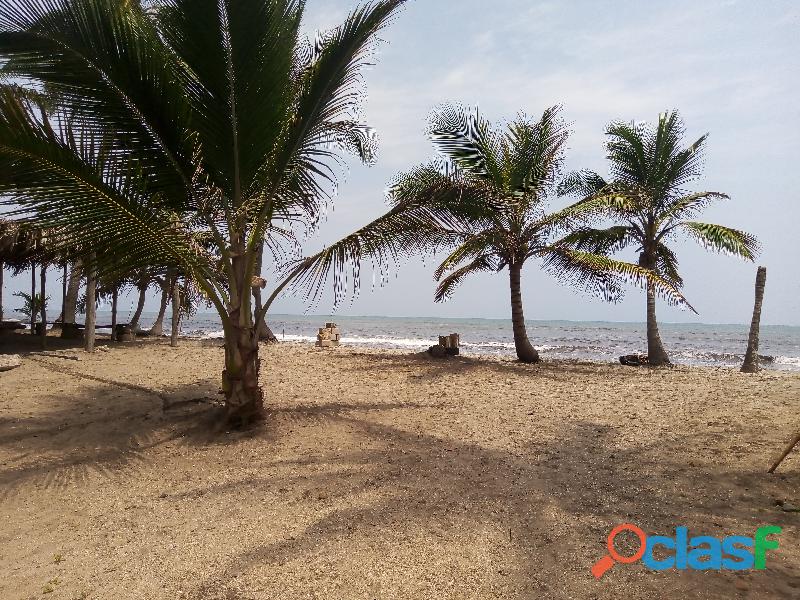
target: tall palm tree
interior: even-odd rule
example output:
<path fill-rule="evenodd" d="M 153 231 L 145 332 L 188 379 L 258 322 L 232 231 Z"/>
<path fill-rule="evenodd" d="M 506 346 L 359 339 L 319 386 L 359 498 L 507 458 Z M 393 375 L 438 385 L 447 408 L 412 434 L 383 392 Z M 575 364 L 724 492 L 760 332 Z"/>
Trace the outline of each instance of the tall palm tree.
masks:
<path fill-rule="evenodd" d="M 683 303 L 682 296 L 667 283 L 642 267 L 566 247 L 553 240 L 554 236 L 575 229 L 587 215 L 592 217 L 597 209 L 592 203 L 582 203 L 548 214 L 545 201 L 554 188 L 563 160 L 568 131 L 557 106 L 545 110 L 538 121 L 521 115 L 504 127 L 494 127 L 477 112 L 448 105 L 432 113 L 428 135 L 443 160 L 419 167 L 398 177 L 389 194 L 393 207 L 386 215 L 302 263 L 289 275 L 319 287 L 319 282 L 329 269 L 370 255 L 380 262 L 386 257 L 446 249 L 450 252 L 436 270 L 436 302 L 448 298 L 465 277 L 478 272 L 498 272 L 508 267 L 513 333 L 517 357 L 524 363 L 538 362 L 540 356 L 528 338 L 522 305 L 521 274 L 524 266 L 531 258 L 540 260 L 544 269 L 560 280 L 612 300 L 620 296 L 623 281 L 651 284 L 674 303 Z"/>
<path fill-rule="evenodd" d="M 752 234 L 719 225 L 691 220 L 711 202 L 729 198 L 725 193 L 710 191 L 690 192 L 686 186 L 701 176 L 707 133 L 688 146 L 682 147 L 685 127 L 677 111 L 661 114 L 655 127 L 641 123 L 614 122 L 607 129 L 607 155 L 611 177 L 609 182 L 596 173 L 586 170 L 568 175 L 560 186 L 560 193 L 577 195 L 596 208 L 596 216 L 612 219 L 617 224 L 604 229 L 585 227 L 573 232 L 563 242 L 574 248 L 591 252 L 612 253 L 633 245 L 639 254 L 639 265 L 654 271 L 678 290 L 684 285 L 679 273 L 677 256 L 669 245 L 680 234 L 690 237 L 708 249 L 732 254 L 753 261 L 758 249 L 758 242 Z M 649 363 L 656 366 L 668 365 L 670 361 L 660 337 L 656 315 L 655 288 L 647 285 L 647 335 Z"/>
<path fill-rule="evenodd" d="M 203 294 L 219 313 L 225 333 L 225 368 L 222 375 L 227 420 L 237 425 L 259 417 L 263 411 L 263 395 L 259 383 L 258 341 L 251 304 L 256 251 L 278 221 L 302 222 L 314 226 L 329 198 L 340 149 L 370 161 L 374 138 L 357 117 L 362 91 L 361 68 L 370 62 L 376 36 L 401 6 L 404 0 L 379 0 L 353 10 L 340 27 L 309 42 L 299 34 L 305 3 L 296 0 L 159 0 L 152 11 L 127 0 L 21 0 L 0 5 L 0 59 L 7 73 L 48 91 L 60 104 L 51 118 L 43 118 L 35 103 L 5 90 L 0 95 L 0 194 L 10 203 L 65 232 L 65 243 L 80 241 L 93 249 L 96 270 L 131 271 L 149 265 L 176 265 L 200 285 Z M 212 241 L 205 246 L 196 241 L 200 230 Z"/>

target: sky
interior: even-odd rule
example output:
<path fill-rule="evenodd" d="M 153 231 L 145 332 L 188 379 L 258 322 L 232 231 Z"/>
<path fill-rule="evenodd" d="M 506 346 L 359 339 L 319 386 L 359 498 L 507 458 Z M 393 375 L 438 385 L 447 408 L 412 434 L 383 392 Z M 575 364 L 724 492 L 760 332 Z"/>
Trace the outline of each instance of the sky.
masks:
<path fill-rule="evenodd" d="M 385 189 L 395 175 L 435 156 L 424 133 L 431 109 L 446 102 L 475 106 L 492 121 L 508 120 L 523 112 L 536 117 L 547 107 L 560 103 L 571 131 L 564 171 L 587 168 L 606 174 L 604 129 L 611 120 L 656 121 L 661 111 L 679 109 L 687 127 L 687 144 L 708 131 L 704 177 L 693 183 L 692 191 L 711 190 L 728 193 L 731 199 L 712 206 L 699 218 L 755 233 L 764 247 L 756 263 L 768 268 L 762 323 L 800 325 L 800 253 L 798 235 L 800 220 L 800 101 L 800 4 L 794 0 L 674 0 L 667 2 L 572 0 L 567 2 L 519 0 L 411 0 L 382 35 L 375 64 L 365 75 L 367 94 L 363 109 L 364 120 L 378 132 L 380 146 L 377 164 L 367 167 L 351 161 L 343 173 L 330 211 L 317 233 L 307 240 L 303 248 L 310 254 L 386 211 Z M 374 287 L 368 273 L 357 298 L 338 307 L 338 314 L 364 315 L 509 318 L 510 304 L 507 273 L 483 274 L 466 281 L 446 304 L 433 303 L 435 262 L 413 258 L 393 268 L 386 285 Z M 660 320 L 676 322 L 747 323 L 751 317 L 756 265 L 730 256 L 709 253 L 688 239 L 674 242 L 685 283 L 684 293 L 700 315 L 660 304 Z M 644 292 L 632 287 L 622 302 L 612 305 L 562 286 L 530 261 L 523 272 L 523 299 L 527 319 L 642 321 L 645 316 Z M 350 0 L 308 0 L 305 27 L 308 32 L 335 27 L 357 3 Z M 326 313 L 332 309 L 330 293 L 312 307 L 300 296 L 286 296 L 275 302 L 273 313 Z M 29 288 L 29 276 L 7 280 L 6 293 Z M 58 299 L 60 286 L 53 272 L 51 294 Z M 151 294 L 146 308 L 157 309 L 156 293 Z M 565 199 L 553 198 L 552 208 L 565 206 Z M 121 306 L 126 311 L 133 298 L 126 298 Z"/>

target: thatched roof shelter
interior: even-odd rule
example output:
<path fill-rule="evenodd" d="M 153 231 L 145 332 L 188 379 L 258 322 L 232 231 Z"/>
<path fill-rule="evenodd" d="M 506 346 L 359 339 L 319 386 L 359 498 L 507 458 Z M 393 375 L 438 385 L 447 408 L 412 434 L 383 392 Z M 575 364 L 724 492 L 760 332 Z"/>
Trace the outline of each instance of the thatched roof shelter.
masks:
<path fill-rule="evenodd" d="M 39 231 L 29 222 L 21 220 L 13 220 L 0 218 L 0 263 L 18 272 L 29 266 L 36 255 Z"/>

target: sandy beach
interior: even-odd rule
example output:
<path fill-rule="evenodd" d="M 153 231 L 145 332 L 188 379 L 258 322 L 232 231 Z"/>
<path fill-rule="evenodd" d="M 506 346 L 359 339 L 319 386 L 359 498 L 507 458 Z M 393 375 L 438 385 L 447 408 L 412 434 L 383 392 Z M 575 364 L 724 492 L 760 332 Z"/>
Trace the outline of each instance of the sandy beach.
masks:
<path fill-rule="evenodd" d="M 51 598 L 244 600 L 249 599 L 441 599 L 800 598 L 800 514 L 782 511 L 779 502 L 800 504 L 800 451 L 789 457 L 774 476 L 765 474 L 770 461 L 797 428 L 800 374 L 770 372 L 747 376 L 725 369 L 681 368 L 657 371 L 587 363 L 545 363 L 538 365 L 465 357 L 439 361 L 402 352 L 337 349 L 322 351 L 301 343 L 263 347 L 262 377 L 269 409 L 268 422 L 252 432 L 213 432 L 209 424 L 219 402 L 218 385 L 224 355 L 220 346 L 186 340 L 176 350 L 164 342 L 125 344 L 90 355 L 69 349 L 23 355 L 21 368 L 0 374 L 0 598 L 7 599 Z M 608 531 L 622 522 L 633 522 L 649 533 L 670 534 L 681 524 L 700 535 L 752 535 L 759 525 L 782 526 L 779 550 L 770 551 L 765 571 L 651 572 L 641 564 L 617 565 L 598 582 L 588 570 L 604 553 Z"/>

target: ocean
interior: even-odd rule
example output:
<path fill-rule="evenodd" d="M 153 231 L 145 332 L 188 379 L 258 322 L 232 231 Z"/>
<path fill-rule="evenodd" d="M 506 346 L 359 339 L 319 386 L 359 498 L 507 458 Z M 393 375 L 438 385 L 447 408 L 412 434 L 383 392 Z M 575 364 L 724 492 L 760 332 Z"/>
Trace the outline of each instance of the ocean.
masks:
<path fill-rule="evenodd" d="M 269 325 L 278 338 L 288 341 L 314 342 L 317 330 L 328 321 L 336 322 L 342 331 L 342 342 L 344 346 L 402 349 L 419 352 L 437 342 L 439 335 L 460 333 L 462 353 L 466 355 L 485 355 L 514 356 L 513 338 L 510 320 L 488 319 L 461 319 L 295 315 L 270 315 Z M 576 359 L 596 361 L 616 362 L 621 354 L 646 353 L 646 332 L 644 323 L 549 321 L 528 321 L 528 335 L 544 359 Z M 691 324 L 663 323 L 659 326 L 662 338 L 673 362 L 679 364 L 730 367 L 740 367 L 746 347 L 749 325 Z M 800 371 L 800 326 L 761 326 L 760 354 L 771 358 L 762 363 L 765 368 Z M 222 337 L 220 322 L 215 313 L 202 313 L 182 322 L 181 334 L 199 338 Z M 155 315 L 146 313 L 141 322 L 147 327 Z M 124 322 L 126 315 L 120 314 L 120 320 Z M 169 331 L 169 318 L 164 330 Z"/>

